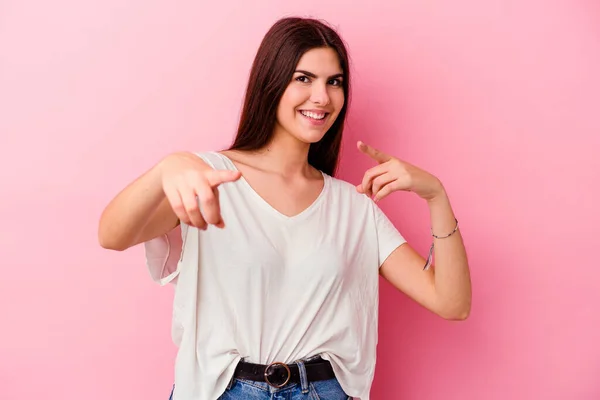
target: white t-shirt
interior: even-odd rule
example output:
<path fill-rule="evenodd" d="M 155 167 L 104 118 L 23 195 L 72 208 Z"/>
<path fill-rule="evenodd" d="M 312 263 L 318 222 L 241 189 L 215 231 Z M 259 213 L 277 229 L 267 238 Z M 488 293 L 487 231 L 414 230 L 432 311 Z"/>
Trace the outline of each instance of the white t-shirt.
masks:
<path fill-rule="evenodd" d="M 239 360 L 267 364 L 277 361 L 287 363 L 318 354 L 330 361 L 342 388 L 351 397 L 368 400 L 375 368 L 378 328 L 379 266 L 405 240 L 371 198 L 357 192 L 351 184 L 324 174 L 324 187 L 318 198 L 300 214 L 289 218 L 277 211 L 255 192 L 244 178 L 219 186 L 219 197 L 225 230 L 211 226 L 205 231 L 183 224 L 168 234 L 144 243 L 147 266 L 153 279 L 162 285 L 175 283 L 172 329 L 173 342 L 179 347 L 175 365 L 174 400 L 215 400 L 224 392 Z M 217 151 L 197 154 L 215 169 L 236 169 L 231 160 Z"/>

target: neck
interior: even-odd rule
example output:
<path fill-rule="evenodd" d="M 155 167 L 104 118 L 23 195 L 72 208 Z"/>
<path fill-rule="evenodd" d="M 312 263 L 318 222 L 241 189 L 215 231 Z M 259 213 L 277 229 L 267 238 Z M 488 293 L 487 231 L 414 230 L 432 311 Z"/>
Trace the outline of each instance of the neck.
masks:
<path fill-rule="evenodd" d="M 308 160 L 308 155 L 310 144 L 302 142 L 291 135 L 282 131 L 281 127 L 277 127 L 270 142 L 261 151 L 261 157 L 264 161 L 265 169 L 275 172 L 285 177 L 295 177 L 299 176 L 312 177 L 315 173 L 314 168 L 309 165 Z"/>

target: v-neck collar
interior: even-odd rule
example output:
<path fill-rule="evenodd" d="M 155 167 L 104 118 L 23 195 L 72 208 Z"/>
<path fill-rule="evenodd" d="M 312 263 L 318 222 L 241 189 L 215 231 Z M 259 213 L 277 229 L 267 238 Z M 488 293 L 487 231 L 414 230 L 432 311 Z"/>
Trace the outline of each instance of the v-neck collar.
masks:
<path fill-rule="evenodd" d="M 315 209 L 325 196 L 325 195 L 329 188 L 329 176 L 323 172 L 319 171 L 322 174 L 324 181 L 323 187 L 319 194 L 311 204 L 301 211 L 293 216 L 289 216 L 279 211 L 268 202 L 253 188 L 243 175 L 239 178 L 239 182 L 241 182 L 262 207 L 279 218 L 285 221 L 294 221 L 302 218 L 310 213 L 314 209 Z M 230 157 L 218 152 L 212 152 L 222 158 L 233 170 L 241 172 Z"/>

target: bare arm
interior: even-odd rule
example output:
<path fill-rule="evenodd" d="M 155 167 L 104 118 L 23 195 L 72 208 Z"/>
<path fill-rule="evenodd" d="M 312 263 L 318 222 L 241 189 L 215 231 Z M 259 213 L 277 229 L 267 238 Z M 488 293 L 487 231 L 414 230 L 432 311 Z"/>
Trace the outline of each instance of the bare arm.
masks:
<path fill-rule="evenodd" d="M 209 223 L 221 228 L 225 226 L 221 217 L 217 188 L 220 184 L 237 180 L 241 175 L 239 171 L 215 170 L 196 155 L 188 152 L 170 154 L 120 192 L 108 205 L 103 212 L 99 224 L 98 236 L 101 247 L 121 251 L 171 231 L 180 221 L 200 229 L 206 229 Z M 202 204 L 202 213 L 199 209 Z"/>
<path fill-rule="evenodd" d="M 463 240 L 459 230 L 446 238 L 442 238 L 454 231 L 456 219 L 447 194 L 439 179 L 427 172 L 413 165 L 375 149 L 358 141 L 358 149 L 378 162 L 378 165 L 368 170 L 357 190 L 372 197 L 377 201 L 396 191 L 411 191 L 427 201 L 430 212 L 432 233 L 436 235 L 434 251 L 436 262 L 435 268 L 423 271 L 425 259 L 407 244 L 399 246 L 385 261 L 380 269 L 380 274 L 397 288 L 428 309 L 447 319 L 462 320 L 467 318 L 471 309 L 471 284 L 469 266 Z"/>
<path fill-rule="evenodd" d="M 162 187 L 161 170 L 161 162 L 153 167 L 121 191 L 105 208 L 100 219 L 98 234 L 100 245 L 104 248 L 121 251 L 140 243 L 161 235 L 168 232 L 177 226 L 179 222 L 178 218 L 170 205 Z"/>
<path fill-rule="evenodd" d="M 439 308 L 445 315 L 455 319 L 466 319 L 471 311 L 471 283 L 469 267 L 466 251 L 461 233 L 458 229 L 449 237 L 441 239 L 432 239 L 435 243 L 434 251 L 436 259 L 434 275 L 437 299 Z M 442 191 L 440 195 L 428 202 L 432 229 L 433 233 L 439 236 L 444 236 L 452 233 L 456 225 L 453 211 L 446 192 Z"/>
<path fill-rule="evenodd" d="M 380 272 L 390 283 L 429 310 L 447 319 L 456 320 L 463 320 L 468 317 L 471 309 L 471 285 L 468 261 L 462 237 L 459 229 L 448 238 L 440 239 L 432 239 L 435 243 L 434 252 L 436 259 L 435 268 L 424 271 L 425 259 L 407 244 L 399 247 L 391 254 L 381 267 Z M 439 236 L 443 236 L 453 231 L 455 227 L 455 217 L 446 193 L 444 192 L 428 202 L 433 232 Z"/>

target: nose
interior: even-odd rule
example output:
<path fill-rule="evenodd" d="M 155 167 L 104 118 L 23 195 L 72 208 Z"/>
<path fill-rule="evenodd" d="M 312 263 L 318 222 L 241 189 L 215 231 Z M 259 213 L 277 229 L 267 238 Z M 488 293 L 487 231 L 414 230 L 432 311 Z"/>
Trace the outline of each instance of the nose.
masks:
<path fill-rule="evenodd" d="M 329 95 L 327 89 L 327 85 L 319 83 L 319 84 L 316 83 L 312 85 L 311 100 L 314 104 L 317 104 L 321 106 L 325 106 L 329 104 L 330 100 Z"/>

